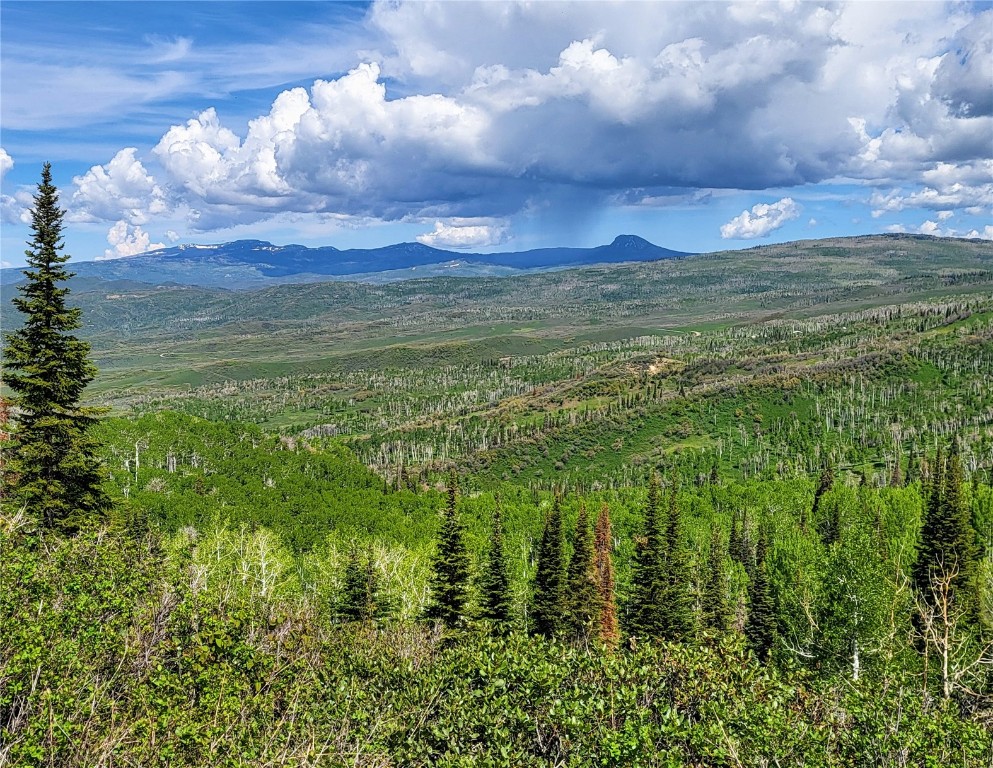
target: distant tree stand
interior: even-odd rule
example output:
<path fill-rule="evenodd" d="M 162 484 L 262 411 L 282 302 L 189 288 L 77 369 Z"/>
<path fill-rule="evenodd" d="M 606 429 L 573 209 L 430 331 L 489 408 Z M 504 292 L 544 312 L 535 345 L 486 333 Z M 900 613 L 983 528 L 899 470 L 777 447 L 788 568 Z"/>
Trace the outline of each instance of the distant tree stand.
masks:
<path fill-rule="evenodd" d="M 50 164 L 45 163 L 32 212 L 32 239 L 25 253 L 27 258 L 26 282 L 17 287 L 21 295 L 13 299 L 14 306 L 24 315 L 23 326 L 4 335 L 3 382 L 14 394 L 11 438 L 4 446 L 5 457 L 2 469 L 5 504 L 17 506 L 39 521 L 43 528 L 69 534 L 78 531 L 89 520 L 107 510 L 110 502 L 101 487 L 102 471 L 89 430 L 99 411 L 79 405 L 83 391 L 97 372 L 89 357 L 90 345 L 69 333 L 80 327 L 80 309 L 66 306 L 69 290 L 64 284 L 72 275 L 62 266 L 70 257 L 62 252 L 63 210 L 58 207 L 58 190 L 52 185 Z"/>

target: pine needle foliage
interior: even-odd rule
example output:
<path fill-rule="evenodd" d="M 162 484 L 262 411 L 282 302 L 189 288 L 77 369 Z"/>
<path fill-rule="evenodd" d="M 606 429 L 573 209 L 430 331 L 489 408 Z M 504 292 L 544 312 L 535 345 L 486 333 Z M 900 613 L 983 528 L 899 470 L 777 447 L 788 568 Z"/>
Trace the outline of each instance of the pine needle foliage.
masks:
<path fill-rule="evenodd" d="M 479 578 L 479 587 L 481 596 L 480 617 L 490 622 L 493 630 L 500 635 L 508 632 L 512 613 L 512 600 L 510 586 L 510 577 L 504 549 L 504 533 L 501 511 L 498 503 L 493 515 L 490 543 L 485 569 Z"/>
<path fill-rule="evenodd" d="M 353 545 L 350 551 L 345 570 L 342 597 L 338 613 L 343 620 L 367 622 L 376 618 L 380 611 L 380 581 L 375 566 L 371 550 L 366 550 L 364 556 L 360 556 L 359 549 Z"/>
<path fill-rule="evenodd" d="M 683 541 L 681 509 L 679 505 L 676 489 L 670 491 L 666 525 L 665 557 L 666 571 L 666 588 L 663 594 L 661 609 L 662 624 L 660 635 L 665 639 L 675 641 L 685 640 L 692 633 L 694 624 L 693 600 L 690 592 L 691 570 L 688 551 Z"/>
<path fill-rule="evenodd" d="M 3 383 L 12 391 L 17 416 L 3 467 L 3 481 L 9 500 L 39 522 L 44 529 L 72 535 L 109 508 L 109 501 L 101 487 L 104 472 L 96 455 L 97 446 L 88 432 L 99 412 L 79 404 L 84 390 L 97 372 L 89 357 L 90 345 L 70 333 L 81 326 L 80 310 L 67 305 L 69 290 L 64 284 L 72 275 L 63 266 L 70 257 L 63 252 L 63 211 L 58 204 L 58 190 L 52 183 L 50 164 L 45 163 L 31 213 L 33 236 L 25 253 L 28 266 L 24 273 L 28 280 L 17 287 L 20 294 L 12 302 L 24 317 L 23 326 L 5 334 Z"/>
<path fill-rule="evenodd" d="M 701 612 L 704 625 L 711 630 L 722 632 L 728 629 L 730 613 L 727 595 L 728 591 L 728 578 L 725 566 L 725 547 L 720 527 L 715 524 L 712 528 L 701 599 Z"/>
<path fill-rule="evenodd" d="M 440 622 L 450 629 L 462 623 L 466 616 L 470 575 L 469 558 L 465 543 L 465 531 L 457 511 L 458 481 L 453 471 L 448 482 L 447 499 L 432 565 L 430 584 L 431 597 L 425 612 L 425 618 Z"/>
<path fill-rule="evenodd" d="M 594 565 L 596 573 L 599 606 L 600 612 L 597 633 L 598 639 L 609 648 L 615 647 L 620 640 L 615 590 L 615 577 L 612 559 L 612 536 L 610 515 L 608 506 L 604 503 L 595 523 L 594 542 Z"/>
<path fill-rule="evenodd" d="M 595 635 L 601 612 L 595 558 L 593 534 L 585 504 L 580 506 L 573 542 L 573 551 L 567 572 L 565 600 L 566 604 L 566 622 L 568 635 L 571 640 L 582 645 L 587 645 Z"/>
<path fill-rule="evenodd" d="M 834 475 L 833 470 L 830 466 L 826 466 L 820 476 L 814 497 L 811 513 L 811 518 L 824 544 L 828 546 L 838 539 L 839 531 L 839 523 L 836 507 L 829 508 L 826 512 L 823 508 L 823 498 L 832 488 L 834 484 Z"/>
<path fill-rule="evenodd" d="M 630 609 L 629 634 L 643 639 L 660 636 L 664 628 L 664 620 L 661 614 L 661 602 L 667 590 L 667 576 L 665 566 L 665 537 L 664 522 L 660 513 L 661 484 L 657 474 L 653 474 L 649 483 L 642 532 L 637 540 L 632 565 L 632 595 Z"/>
<path fill-rule="evenodd" d="M 918 557 L 913 570 L 914 584 L 925 596 L 929 594 L 931 582 L 954 573 L 953 586 L 956 601 L 964 610 L 969 619 L 975 618 L 978 606 L 975 578 L 978 557 L 975 531 L 972 525 L 970 508 L 963 495 L 963 476 L 958 447 L 954 447 L 945 461 L 939 454 L 935 462 L 933 473 L 926 497 L 926 505 L 918 549 Z"/>
<path fill-rule="evenodd" d="M 538 552 L 537 567 L 534 584 L 533 608 L 532 613 L 535 633 L 548 638 L 559 636 L 564 629 L 565 599 L 565 573 L 563 531 L 560 497 L 556 497 L 551 509 L 546 517 Z"/>
<path fill-rule="evenodd" d="M 759 537 L 756 549 L 756 563 L 750 578 L 748 588 L 748 602 L 749 608 L 747 620 L 745 624 L 745 635 L 749 645 L 760 661 L 765 662 L 769 660 L 775 637 L 776 620 L 775 607 L 767 567 L 767 542 L 764 532 Z"/>

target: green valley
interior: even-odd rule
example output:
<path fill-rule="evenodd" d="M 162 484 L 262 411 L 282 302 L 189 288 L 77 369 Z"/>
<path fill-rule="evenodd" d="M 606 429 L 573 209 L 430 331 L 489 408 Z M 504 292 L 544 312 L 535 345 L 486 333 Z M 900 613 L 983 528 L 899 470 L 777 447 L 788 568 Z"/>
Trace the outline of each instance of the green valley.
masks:
<path fill-rule="evenodd" d="M 9 502 L 0 522 L 0 764 L 25 765 L 989 766 L 993 755 L 993 250 L 988 242 L 896 235 L 803 242 L 658 261 L 493 278 L 441 278 L 384 284 L 318 283 L 240 292 L 191 287 L 71 282 L 98 373 L 85 402 L 108 409 L 93 428 L 111 509 L 76 535 L 55 535 Z M 439 578 L 454 580 L 455 608 L 438 612 Z M 494 620 L 487 594 L 505 589 L 507 618 Z"/>

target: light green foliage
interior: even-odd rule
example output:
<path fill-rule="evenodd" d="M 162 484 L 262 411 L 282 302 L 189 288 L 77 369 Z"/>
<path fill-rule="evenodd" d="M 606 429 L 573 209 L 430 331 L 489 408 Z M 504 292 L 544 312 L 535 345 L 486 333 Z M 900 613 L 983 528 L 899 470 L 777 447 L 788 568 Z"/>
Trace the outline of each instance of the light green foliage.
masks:
<path fill-rule="evenodd" d="M 171 531 L 218 517 L 235 527 L 263 523 L 279 532 L 295 550 L 306 551 L 321 544 L 329 533 L 338 532 L 349 538 L 387 539 L 410 546 L 429 541 L 434 529 L 437 496 L 419 496 L 408 491 L 386 492 L 383 481 L 359 463 L 349 451 L 333 443 L 270 435 L 251 425 L 212 422 L 174 413 L 164 412 L 133 419 L 107 419 L 94 432 L 107 445 L 104 455 L 111 477 L 111 493 L 119 508 L 138 507 L 146 511 L 152 523 Z"/>
<path fill-rule="evenodd" d="M 883 540 L 876 533 L 871 520 L 863 516 L 848 520 L 838 540 L 830 547 L 824 572 L 825 581 L 818 624 L 820 628 L 816 641 L 820 654 L 828 666 L 840 670 L 847 669 L 854 679 L 865 672 L 865 668 L 886 651 L 885 643 L 895 640 L 886 636 L 888 612 L 894 602 L 893 586 L 886 580 L 887 568 Z"/>
<path fill-rule="evenodd" d="M 35 548 L 5 530 L 0 539 L 0 697 L 0 761 L 17 766 L 89 766 L 107 758 L 143 766 L 384 765 L 446 765 L 707 766 L 779 764 L 831 768 L 861 764 L 869 756 L 883 764 L 984 766 L 991 760 L 989 732 L 902 680 L 883 687 L 870 683 L 829 686 L 803 673 L 756 665 L 739 638 L 727 637 L 714 645 L 652 644 L 604 655 L 516 633 L 504 638 L 468 634 L 458 643 L 442 643 L 419 623 L 378 629 L 328 622 L 304 592 L 262 595 L 258 590 L 231 591 L 232 579 L 201 576 L 205 542 L 181 533 L 165 537 L 162 557 L 150 556 L 147 542 L 129 542 L 101 532 L 61 541 L 49 549 Z M 246 540 L 232 549 L 251 552 L 249 532 L 227 535 Z"/>

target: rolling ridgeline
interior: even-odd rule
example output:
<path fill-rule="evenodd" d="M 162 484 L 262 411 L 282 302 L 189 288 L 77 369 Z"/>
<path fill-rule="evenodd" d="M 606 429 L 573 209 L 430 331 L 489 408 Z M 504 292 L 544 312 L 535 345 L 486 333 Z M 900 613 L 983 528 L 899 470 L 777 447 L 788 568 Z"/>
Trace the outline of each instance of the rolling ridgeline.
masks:
<path fill-rule="evenodd" d="M 989 243 L 886 236 L 778 245 L 738 252 L 495 278 L 437 278 L 404 282 L 283 285 L 248 291 L 77 279 L 73 291 L 99 371 L 89 401 L 113 410 L 97 427 L 114 510 L 111 529 L 26 547 L 31 525 L 15 518 L 0 533 L 0 763 L 188 765 L 990 765 L 993 655 L 993 247 Z M 606 610 L 594 555 L 610 554 L 620 644 L 596 629 Z M 457 613 L 438 611 L 439 574 L 466 574 Z M 488 596 L 506 571 L 506 620 L 494 620 Z M 593 544 L 593 522 L 605 509 L 611 529 Z"/>

